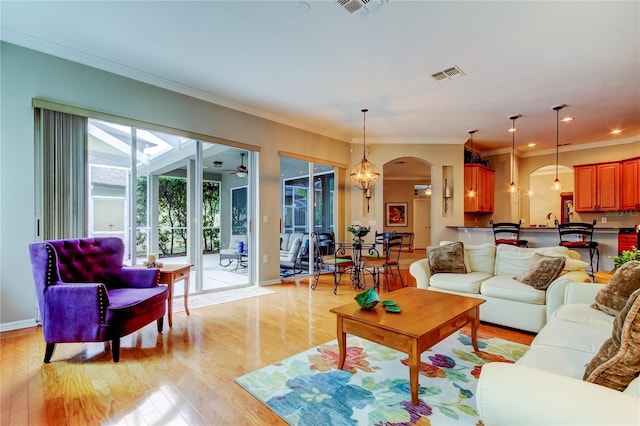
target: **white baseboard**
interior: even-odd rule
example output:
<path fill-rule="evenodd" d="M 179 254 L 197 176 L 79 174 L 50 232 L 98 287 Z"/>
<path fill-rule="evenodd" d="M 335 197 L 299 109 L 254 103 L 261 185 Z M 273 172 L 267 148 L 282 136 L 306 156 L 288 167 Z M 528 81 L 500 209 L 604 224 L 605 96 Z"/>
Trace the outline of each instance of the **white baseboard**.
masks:
<path fill-rule="evenodd" d="M 0 324 L 0 332 L 2 332 L 20 329 L 28 328 L 33 327 L 37 325 L 35 318 L 31 319 L 12 322 Z"/>

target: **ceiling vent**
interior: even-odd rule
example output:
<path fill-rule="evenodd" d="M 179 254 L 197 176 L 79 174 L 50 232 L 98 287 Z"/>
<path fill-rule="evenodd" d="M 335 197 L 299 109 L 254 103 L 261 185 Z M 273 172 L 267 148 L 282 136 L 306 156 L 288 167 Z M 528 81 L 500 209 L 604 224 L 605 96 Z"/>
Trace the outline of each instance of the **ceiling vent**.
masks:
<path fill-rule="evenodd" d="M 365 15 L 372 12 L 384 3 L 385 3 L 389 0 L 336 0 L 337 4 L 339 5 L 352 15 Z"/>
<path fill-rule="evenodd" d="M 458 66 L 454 66 L 443 71 L 433 74 L 432 75 L 433 78 L 438 81 L 447 80 L 449 80 L 455 77 L 464 76 L 465 74 Z"/>

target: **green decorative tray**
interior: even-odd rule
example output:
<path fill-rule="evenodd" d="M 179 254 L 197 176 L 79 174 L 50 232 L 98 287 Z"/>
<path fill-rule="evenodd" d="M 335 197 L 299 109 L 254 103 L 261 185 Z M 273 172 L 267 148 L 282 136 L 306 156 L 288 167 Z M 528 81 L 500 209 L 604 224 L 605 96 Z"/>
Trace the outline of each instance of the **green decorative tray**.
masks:
<path fill-rule="evenodd" d="M 385 306 L 386 311 L 392 313 L 399 313 L 401 312 L 401 308 L 399 306 L 393 305 L 388 305 L 390 306 Z"/>
<path fill-rule="evenodd" d="M 397 302 L 390 300 L 385 300 L 381 302 L 385 307 L 389 306 L 393 306 L 397 305 Z"/>

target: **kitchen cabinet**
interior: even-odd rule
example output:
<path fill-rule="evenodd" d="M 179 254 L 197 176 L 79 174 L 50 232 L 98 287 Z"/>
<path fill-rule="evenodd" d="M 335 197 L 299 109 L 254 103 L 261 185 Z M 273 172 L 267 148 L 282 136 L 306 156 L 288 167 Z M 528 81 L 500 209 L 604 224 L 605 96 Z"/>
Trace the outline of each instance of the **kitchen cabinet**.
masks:
<path fill-rule="evenodd" d="M 466 164 L 464 167 L 464 185 L 465 189 L 464 208 L 464 213 L 493 213 L 494 209 L 494 178 L 495 172 L 487 167 L 477 164 Z M 469 190 L 472 186 L 476 192 L 474 197 L 469 196 Z"/>
<path fill-rule="evenodd" d="M 620 210 L 620 195 L 621 191 L 620 182 L 620 162 L 613 162 L 611 163 L 605 163 L 574 166 L 574 204 L 575 210 L 580 212 L 613 211 Z"/>
<path fill-rule="evenodd" d="M 640 210 L 640 158 L 626 160 L 621 162 L 620 178 L 621 184 L 621 210 Z"/>

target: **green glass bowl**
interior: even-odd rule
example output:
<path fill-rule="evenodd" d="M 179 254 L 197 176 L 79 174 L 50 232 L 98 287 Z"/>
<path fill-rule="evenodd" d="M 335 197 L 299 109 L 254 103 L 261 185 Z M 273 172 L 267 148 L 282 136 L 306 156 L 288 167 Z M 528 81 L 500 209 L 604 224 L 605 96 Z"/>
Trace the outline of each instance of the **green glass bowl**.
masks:
<path fill-rule="evenodd" d="M 373 289 L 369 289 L 357 295 L 355 298 L 356 301 L 360 307 L 361 310 L 373 310 L 380 301 L 380 297 L 377 292 Z"/>

